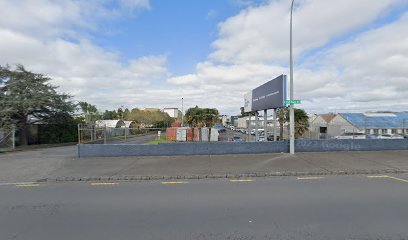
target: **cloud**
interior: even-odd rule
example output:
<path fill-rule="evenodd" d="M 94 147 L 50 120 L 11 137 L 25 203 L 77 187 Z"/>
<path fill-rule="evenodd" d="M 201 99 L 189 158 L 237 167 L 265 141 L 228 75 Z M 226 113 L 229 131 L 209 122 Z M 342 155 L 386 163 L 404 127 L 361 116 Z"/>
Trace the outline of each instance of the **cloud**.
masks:
<path fill-rule="evenodd" d="M 141 92 L 154 82 L 168 77 L 169 73 L 166 66 L 168 58 L 164 55 L 154 56 L 146 56 L 126 61 L 122 60 L 119 53 L 105 50 L 90 41 L 86 31 L 98 31 L 98 20 L 109 19 L 119 17 L 121 11 L 129 12 L 139 9 L 148 9 L 150 5 L 148 0 L 122 0 L 117 3 L 113 1 L 78 1 L 62 0 L 58 1 L 46 0 L 37 0 L 34 5 L 32 1 L 0 1 L 0 14 L 3 19 L 0 23 L 0 38 L 2 42 L 0 46 L 0 65 L 22 63 L 29 70 L 46 74 L 52 78 L 52 83 L 59 86 L 61 91 L 73 94 L 76 100 L 85 100 L 97 105 L 101 108 L 115 108 L 126 103 L 133 106 L 136 102 L 135 93 Z M 108 4 L 114 4 L 113 8 Z"/>
<path fill-rule="evenodd" d="M 222 113 L 237 114 L 243 103 L 244 93 L 281 74 L 287 74 L 289 6 L 287 1 L 272 0 L 250 5 L 237 14 L 218 24 L 219 35 L 212 45 L 214 50 L 205 61 L 197 63 L 195 71 L 184 75 L 173 76 L 167 67 L 167 55 L 143 56 L 134 59 L 124 60 L 119 52 L 105 49 L 93 43 L 89 33 L 102 31 L 100 27 L 101 22 L 131 16 L 137 11 L 152 9 L 148 0 L 97 1 L 51 0 L 22 1 L 2 0 L 0 4 L 0 40 L 0 65 L 22 63 L 30 70 L 47 74 L 53 78 L 53 83 L 60 86 L 60 90 L 74 95 L 76 100 L 87 101 L 104 109 L 111 109 L 123 105 L 127 107 L 181 107 L 180 98 L 185 97 L 185 108 L 196 106 L 217 107 Z M 391 22 L 373 25 L 374 21 L 398 7 L 403 0 L 386 0 L 380 1 L 362 0 L 358 1 L 346 0 L 298 0 L 294 14 L 295 78 L 295 97 L 303 100 L 301 107 L 312 112 L 380 110 L 408 110 L 408 54 L 408 14 Z"/>
<path fill-rule="evenodd" d="M 408 71 L 405 67 L 408 63 L 408 14 L 392 22 L 374 28 L 372 24 L 375 20 L 399 5 L 402 1 L 351 1 L 303 0 L 297 4 L 294 17 L 295 25 L 295 61 L 303 55 L 303 60 L 295 66 L 295 98 L 302 99 L 304 103 L 300 106 L 311 112 L 380 110 L 408 110 Z M 208 104 L 210 99 L 216 99 L 213 106 L 221 106 L 222 111 L 237 113 L 243 104 L 243 93 L 280 74 L 287 73 L 288 49 L 288 7 L 286 1 L 271 1 L 266 4 L 249 8 L 219 24 L 219 38 L 213 43 L 214 51 L 205 62 L 197 64 L 196 73 L 169 78 L 168 82 L 178 86 L 194 86 L 201 89 L 211 89 L 200 103 Z M 343 42 L 335 40 L 347 36 Z M 334 40 L 330 47 L 325 46 Z"/>
<path fill-rule="evenodd" d="M 215 51 L 209 56 L 214 61 L 239 63 L 240 62 L 247 62 L 284 61 L 288 58 L 289 22 L 290 4 L 286 1 L 281 0 L 279 1 L 271 1 L 267 4 L 262 5 L 245 9 L 238 14 L 219 24 L 219 37 L 213 44 Z M 371 23 L 380 14 L 396 4 L 396 0 L 385 0 L 381 1 L 363 0 L 360 1 L 348 0 L 337 1 L 333 0 L 304 0 L 299 2 L 294 12 L 294 51 L 296 56 L 306 51 L 323 45 L 332 39 Z"/>

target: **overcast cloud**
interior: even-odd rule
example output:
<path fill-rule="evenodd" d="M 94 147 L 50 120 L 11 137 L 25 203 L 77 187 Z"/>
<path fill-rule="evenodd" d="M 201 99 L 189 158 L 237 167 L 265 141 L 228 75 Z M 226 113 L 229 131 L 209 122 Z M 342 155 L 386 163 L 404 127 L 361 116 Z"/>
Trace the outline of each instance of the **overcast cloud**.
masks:
<path fill-rule="evenodd" d="M 0 65 L 22 63 L 30 70 L 47 74 L 53 78 L 53 83 L 60 86 L 60 90 L 74 95 L 76 100 L 87 101 L 98 106 L 100 110 L 116 108 L 120 106 L 133 107 L 166 107 L 179 106 L 178 98 L 185 97 L 187 107 L 196 105 L 219 108 L 222 113 L 236 114 L 243 103 L 243 93 L 281 74 L 287 74 L 288 46 L 289 1 L 268 1 L 260 5 L 250 4 L 238 14 L 218 24 L 218 38 L 212 43 L 213 51 L 206 60 L 196 64 L 196 71 L 183 75 L 174 75 L 168 65 L 166 53 L 124 60 L 119 52 L 102 48 L 94 42 L 88 32 L 101 32 L 100 22 L 129 17 L 141 11 L 154 11 L 154 6 L 147 0 L 120 0 L 112 7 L 112 1 L 35 0 L 27 1 L 0 0 L 0 40 Z M 304 100 L 301 107 L 313 112 L 383 110 L 408 110 L 408 13 L 400 18 L 377 25 L 372 24 L 395 9 L 407 3 L 402 0 L 383 0 L 379 1 L 365 0 L 298 0 L 294 14 L 295 80 L 296 98 Z"/>

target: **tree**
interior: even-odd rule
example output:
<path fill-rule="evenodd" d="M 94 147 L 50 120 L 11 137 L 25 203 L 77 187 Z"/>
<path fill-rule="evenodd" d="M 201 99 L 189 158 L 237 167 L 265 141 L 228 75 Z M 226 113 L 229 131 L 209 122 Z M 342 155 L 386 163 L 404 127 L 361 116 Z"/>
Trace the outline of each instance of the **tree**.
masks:
<path fill-rule="evenodd" d="M 278 118 L 280 129 L 280 136 L 279 138 L 282 142 L 283 138 L 283 131 L 285 122 L 287 122 L 287 108 L 279 108 L 278 110 L 277 108 L 276 114 Z"/>
<path fill-rule="evenodd" d="M 185 118 L 187 123 L 192 127 L 211 127 L 218 121 L 218 117 L 219 113 L 217 109 L 213 108 L 200 108 L 197 106 L 193 107 L 195 108 L 190 108 L 186 111 Z"/>
<path fill-rule="evenodd" d="M 302 109 L 296 109 L 295 107 L 294 111 L 295 133 L 295 138 L 298 138 L 302 136 L 308 129 L 309 125 L 308 116 L 306 112 Z M 290 120 L 289 115 L 290 113 L 289 108 L 281 108 L 277 110 L 277 115 L 280 127 L 280 139 L 283 139 L 283 132 L 284 124 Z"/>
<path fill-rule="evenodd" d="M 1 118 L 0 127 L 6 127 L 15 126 L 19 132 L 21 145 L 27 145 L 26 129 L 29 117 L 31 122 L 40 122 L 47 123 L 57 114 L 72 114 L 75 109 L 75 105 L 70 101 L 72 97 L 66 94 L 61 94 L 57 92 L 57 87 L 49 84 L 50 78 L 42 74 L 39 74 L 28 71 L 21 65 L 17 65 L 15 70 L 11 70 L 9 66 L 4 67 L 0 66 L 0 120 Z"/>
<path fill-rule="evenodd" d="M 86 123 L 93 123 L 97 120 L 101 119 L 101 117 L 95 105 L 90 104 L 86 102 L 79 102 L 78 105 L 82 112 Z"/>
<path fill-rule="evenodd" d="M 112 111 L 106 110 L 105 111 L 103 114 L 103 119 L 106 120 L 114 120 L 118 119 L 118 116 L 115 110 Z"/>
<path fill-rule="evenodd" d="M 127 120 L 134 121 L 138 123 L 138 124 L 142 124 L 146 126 L 156 127 L 159 128 L 169 126 L 173 120 L 167 113 L 162 112 L 159 110 L 151 111 L 153 110 L 142 110 L 135 108 L 134 107 L 126 116 Z"/>

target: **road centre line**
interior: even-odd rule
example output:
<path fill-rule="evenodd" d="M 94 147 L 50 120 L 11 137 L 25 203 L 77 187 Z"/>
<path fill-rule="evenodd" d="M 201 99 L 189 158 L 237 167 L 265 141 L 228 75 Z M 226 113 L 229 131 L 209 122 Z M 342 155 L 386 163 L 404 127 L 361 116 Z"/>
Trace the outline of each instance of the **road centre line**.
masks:
<path fill-rule="evenodd" d="M 252 182 L 255 180 L 249 179 L 237 179 L 233 180 L 228 180 L 231 182 Z"/>
<path fill-rule="evenodd" d="M 297 180 L 317 180 L 322 179 L 325 177 L 298 177 Z"/>
<path fill-rule="evenodd" d="M 170 181 L 166 182 L 161 182 L 161 184 L 186 184 L 189 182 L 181 181 Z"/>

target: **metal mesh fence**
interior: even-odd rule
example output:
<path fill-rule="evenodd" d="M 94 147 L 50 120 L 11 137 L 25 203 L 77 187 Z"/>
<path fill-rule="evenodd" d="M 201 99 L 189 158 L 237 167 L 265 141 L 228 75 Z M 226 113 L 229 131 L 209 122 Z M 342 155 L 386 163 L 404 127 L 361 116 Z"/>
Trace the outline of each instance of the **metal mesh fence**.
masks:
<path fill-rule="evenodd" d="M 336 123 L 309 123 L 305 124 L 295 123 L 295 139 L 310 139 L 314 140 L 321 139 L 321 140 L 328 139 L 403 139 L 408 137 L 408 120 L 404 120 L 398 121 L 376 121 L 375 124 L 365 123 L 359 123 L 354 125 L 348 122 Z M 275 129 L 273 124 L 267 124 L 266 131 L 262 123 L 257 124 L 259 125 L 252 124 L 252 127 L 232 127 L 228 130 L 240 134 L 244 134 L 248 136 L 249 141 L 274 141 L 274 132 L 276 131 L 276 140 L 290 140 L 290 127 L 289 123 L 279 124 L 278 122 Z"/>
<path fill-rule="evenodd" d="M 13 129 L 0 129 L 0 152 L 1 152 L 9 151 L 15 149 L 15 130 Z"/>
<path fill-rule="evenodd" d="M 78 127 L 78 143 L 81 144 L 144 144 L 154 140 L 158 137 L 158 133 L 159 131 L 164 133 L 166 129 L 164 128 L 131 128 L 121 127 L 117 128 L 94 125 L 80 124 Z"/>

